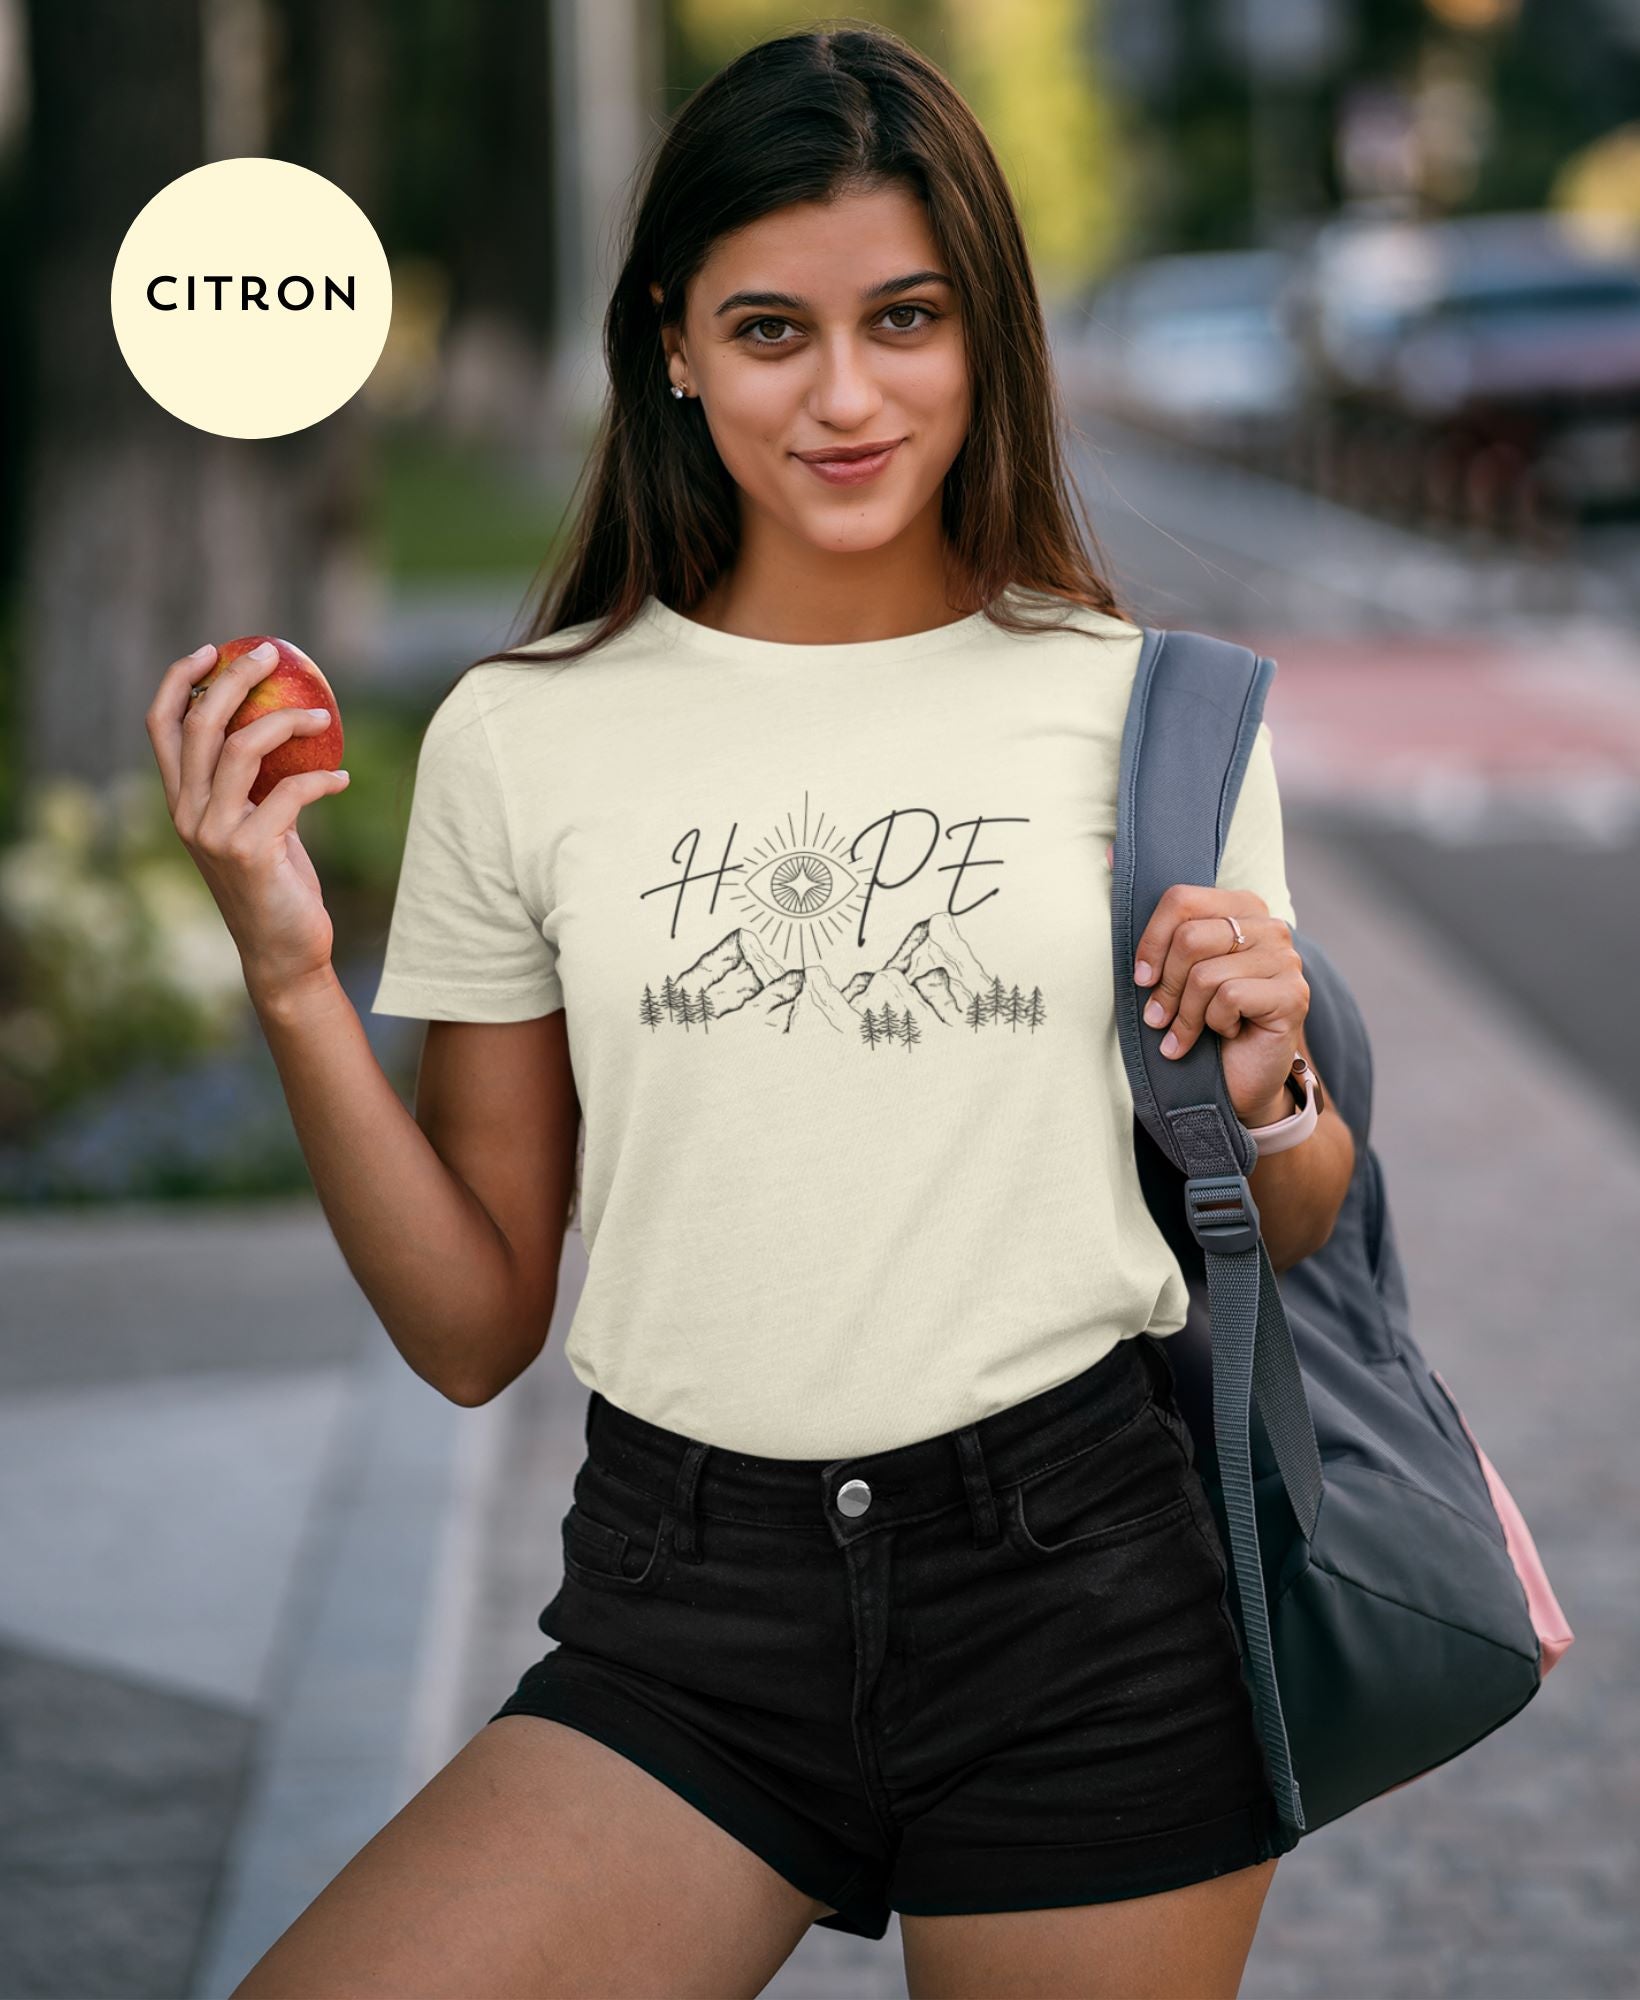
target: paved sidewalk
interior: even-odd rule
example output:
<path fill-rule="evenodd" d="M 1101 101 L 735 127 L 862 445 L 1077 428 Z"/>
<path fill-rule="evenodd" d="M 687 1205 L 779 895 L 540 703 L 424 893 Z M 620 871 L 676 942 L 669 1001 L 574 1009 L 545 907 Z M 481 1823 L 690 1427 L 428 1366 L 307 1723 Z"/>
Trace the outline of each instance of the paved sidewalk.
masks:
<path fill-rule="evenodd" d="M 451 1752 L 452 1697 L 477 1563 L 463 1539 L 505 1411 L 458 1409 L 413 1376 L 375 1321 L 313 1201 L 0 1217 L 5 1336 L 0 1352 L 0 1871 L 0 1995 L 6 2000 L 182 2000 L 223 1996 L 292 1917 Z"/>
<path fill-rule="evenodd" d="M 460 1411 L 415 1379 L 374 1321 L 312 1202 L 0 1218 L 0 1849 L 0 2000 L 221 2000 L 266 1944 L 490 1714 L 545 1642 L 534 1620 L 557 1584 L 558 1529 L 581 1448 L 585 1393 L 564 1364 L 561 1336 L 579 1286 L 581 1242 L 570 1239 L 557 1327 L 541 1361 L 490 1407 Z M 1640 1210 L 1640 1134 L 1602 1095 L 1595 1065 L 1575 1067 L 1297 813 L 1287 827 L 1294 903 L 1354 985 L 1377 1045 L 1376 1145 L 1384 1161 L 1422 1346 L 1447 1377 L 1530 1522 L 1578 1640 L 1533 1705 L 1463 1758 L 1310 1838 L 1281 1864 L 1245 1981 L 1244 2000 L 1402 2000 L 1403 1996 L 1604 2000 L 1640 1985 L 1636 1660 L 1640 1598 L 1630 1446 L 1640 1406 L 1627 1254 Z M 812 1930 L 768 1990 L 778 2000 L 876 2000 L 903 1995 L 897 1924 L 879 1945 Z"/>

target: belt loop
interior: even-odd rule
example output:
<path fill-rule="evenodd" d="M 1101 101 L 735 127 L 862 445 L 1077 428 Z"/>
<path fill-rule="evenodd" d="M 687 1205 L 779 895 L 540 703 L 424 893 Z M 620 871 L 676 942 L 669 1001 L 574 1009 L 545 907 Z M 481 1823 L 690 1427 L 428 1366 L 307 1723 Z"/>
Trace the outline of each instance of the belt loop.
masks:
<path fill-rule="evenodd" d="M 975 1545 L 982 1547 L 996 1543 L 1001 1536 L 993 1493 L 979 1438 L 977 1426 L 971 1423 L 953 1433 L 975 1530 Z"/>
<path fill-rule="evenodd" d="M 1147 1332 L 1141 1332 L 1137 1337 L 1144 1357 L 1148 1364 L 1153 1385 L 1163 1409 L 1177 1409 L 1177 1404 L 1174 1371 L 1171 1358 L 1164 1350 L 1161 1341 Z"/>
<path fill-rule="evenodd" d="M 679 1466 L 672 1506 L 674 1525 L 673 1545 L 675 1553 L 686 1562 L 697 1563 L 704 1557 L 700 1541 L 696 1500 L 698 1479 L 710 1446 L 706 1441 L 693 1440 L 688 1445 Z"/>

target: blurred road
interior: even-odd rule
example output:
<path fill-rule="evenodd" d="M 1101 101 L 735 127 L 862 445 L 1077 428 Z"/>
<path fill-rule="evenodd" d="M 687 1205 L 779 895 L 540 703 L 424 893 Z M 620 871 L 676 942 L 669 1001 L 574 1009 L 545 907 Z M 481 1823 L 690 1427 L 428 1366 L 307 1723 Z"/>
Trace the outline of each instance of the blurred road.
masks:
<path fill-rule="evenodd" d="M 1463 1758 L 1310 1838 L 1280 1865 L 1243 1990 L 1250 2000 L 1400 2000 L 1404 1996 L 1595 2000 L 1635 1991 L 1640 1955 L 1635 1655 L 1640 1598 L 1631 1443 L 1640 1407 L 1626 1252 L 1640 1211 L 1640 1071 L 1615 1023 L 1635 970 L 1640 792 L 1640 666 L 1613 565 L 1525 582 L 1100 423 L 1084 483 L 1107 554 L 1148 583 L 1136 615 L 1245 638 L 1280 663 L 1268 706 L 1287 811 L 1290 880 L 1298 916 L 1349 977 L 1375 1039 L 1375 1130 L 1409 1276 L 1417 1333 L 1524 1508 L 1578 1640 L 1534 1704 Z M 544 1645 L 534 1618 L 553 1591 L 586 1398 L 561 1352 L 583 1265 L 572 1236 L 553 1336 L 537 1365 L 485 1410 L 457 1410 L 411 1376 L 358 1295 L 315 1204 L 0 1218 L 7 1339 L 0 1356 L 0 1893 L 0 2000 L 220 2000 L 279 1929 L 485 1719 Z M 878 1945 L 814 1929 L 768 1990 L 780 2000 L 897 2000 L 904 1992 L 896 1928 Z M 516 599 L 499 592 L 494 639 L 470 608 L 451 612 L 459 647 L 419 627 L 434 680 L 494 642 Z"/>

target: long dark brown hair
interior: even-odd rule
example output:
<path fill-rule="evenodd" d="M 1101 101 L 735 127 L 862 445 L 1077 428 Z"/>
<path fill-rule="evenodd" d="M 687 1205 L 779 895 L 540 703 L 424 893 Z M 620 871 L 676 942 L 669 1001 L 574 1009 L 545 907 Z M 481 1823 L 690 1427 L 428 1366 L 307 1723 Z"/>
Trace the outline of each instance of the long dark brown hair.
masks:
<path fill-rule="evenodd" d="M 593 624 L 579 641 L 522 656 L 557 663 L 580 657 L 627 627 L 649 594 L 685 614 L 736 561 L 739 528 L 736 486 L 716 451 L 697 400 L 671 397 L 660 328 L 682 322 L 687 286 L 718 238 L 784 206 L 899 184 L 920 196 L 958 292 L 971 385 L 971 427 L 944 481 L 942 520 L 956 574 L 993 622 L 1013 632 L 1038 629 L 999 595 L 1012 584 L 1126 618 L 1089 551 L 1098 549 L 1084 502 L 1065 470 L 1066 421 L 1021 224 L 1003 172 L 973 112 L 942 71 L 900 37 L 876 24 L 813 27 L 753 45 L 692 93 L 658 143 L 627 223 L 625 256 L 605 316 L 603 341 L 609 384 L 597 438 L 570 501 L 574 524 L 569 546 L 549 562 L 520 637 L 467 667 L 519 658 L 516 650 L 571 625 Z"/>

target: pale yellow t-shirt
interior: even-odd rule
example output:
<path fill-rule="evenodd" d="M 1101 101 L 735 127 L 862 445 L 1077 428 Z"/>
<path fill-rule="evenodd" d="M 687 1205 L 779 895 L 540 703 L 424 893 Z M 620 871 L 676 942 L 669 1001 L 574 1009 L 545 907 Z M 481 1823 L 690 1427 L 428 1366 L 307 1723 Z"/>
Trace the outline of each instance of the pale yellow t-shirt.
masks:
<path fill-rule="evenodd" d="M 654 601 L 620 638 L 570 664 L 492 663 L 467 671 L 427 725 L 375 1012 L 437 1020 L 515 1022 L 563 1008 L 586 1134 L 581 1219 L 590 1265 L 566 1342 L 573 1373 L 619 1407 L 722 1448 L 818 1460 L 894 1447 L 974 1421 L 1077 1375 L 1126 1337 L 1183 1326 L 1188 1296 L 1181 1268 L 1145 1205 L 1135 1161 L 1132 1100 L 1114 1023 L 1109 869 L 1121 736 L 1142 634 L 1123 620 L 1059 605 L 1067 629 L 1017 638 L 977 615 L 929 632 L 855 644 L 790 645 L 715 632 Z M 1292 924 L 1269 725 L 1260 723 L 1217 879 L 1255 892 Z M 587 627 L 533 642 L 544 653 Z"/>

